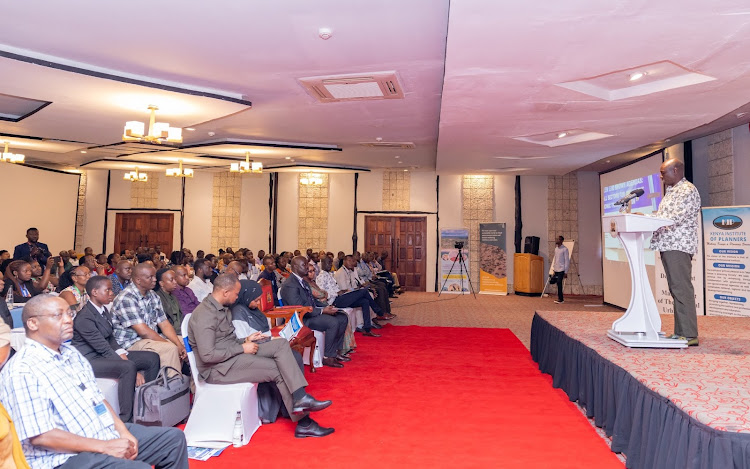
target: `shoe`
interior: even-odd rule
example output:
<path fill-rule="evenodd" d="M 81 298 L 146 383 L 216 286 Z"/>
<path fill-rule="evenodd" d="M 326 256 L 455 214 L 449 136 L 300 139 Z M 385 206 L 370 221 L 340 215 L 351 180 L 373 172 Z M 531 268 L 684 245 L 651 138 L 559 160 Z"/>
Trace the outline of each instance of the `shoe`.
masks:
<path fill-rule="evenodd" d="M 688 346 L 698 346 L 699 342 L 698 337 L 696 337 L 690 338 L 674 334 L 668 337 L 668 339 L 671 339 L 686 340 Z"/>
<path fill-rule="evenodd" d="M 324 357 L 322 361 L 323 365 L 326 366 L 337 368 L 343 368 L 343 364 L 340 363 L 336 358 L 330 357 Z"/>
<path fill-rule="evenodd" d="M 363 331 L 363 336 L 376 337 L 381 337 L 381 335 L 379 334 L 374 333 L 371 331 L 365 331 L 364 333 Z"/>
<path fill-rule="evenodd" d="M 554 299 L 554 303 L 557 304 L 564 304 L 564 299 L 563 301 L 555 300 Z"/>
<path fill-rule="evenodd" d="M 320 426 L 316 421 L 312 421 L 312 423 L 306 427 L 298 424 L 295 429 L 295 438 L 318 437 L 323 437 L 328 435 L 334 432 L 336 430 L 333 428 Z"/>
<path fill-rule="evenodd" d="M 396 317 L 397 316 L 389 313 L 387 313 L 381 316 L 378 316 L 378 320 L 390 320 Z"/>
<path fill-rule="evenodd" d="M 376 329 L 382 329 L 383 326 L 379 324 L 374 321 L 372 321 L 371 324 L 371 328 Z M 358 332 L 364 332 L 364 330 L 363 329 Z"/>
<path fill-rule="evenodd" d="M 340 354 L 339 353 L 335 359 L 341 362 L 347 362 L 352 361 L 350 360 L 352 359 L 347 356 Z"/>
<path fill-rule="evenodd" d="M 332 400 L 323 401 L 319 401 L 310 395 L 305 393 L 305 396 L 294 402 L 293 409 L 293 413 L 313 412 L 322 410 L 328 407 L 332 404 Z"/>
<path fill-rule="evenodd" d="M 355 332 L 359 332 L 360 333 L 364 332 L 364 329 L 361 327 L 357 327 L 355 330 Z"/>

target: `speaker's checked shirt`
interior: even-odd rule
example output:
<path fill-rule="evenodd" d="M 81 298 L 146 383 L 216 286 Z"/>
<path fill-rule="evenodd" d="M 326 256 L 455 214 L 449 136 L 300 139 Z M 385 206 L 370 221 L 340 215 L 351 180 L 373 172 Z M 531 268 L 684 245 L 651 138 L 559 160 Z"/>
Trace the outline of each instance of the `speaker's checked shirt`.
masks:
<path fill-rule="evenodd" d="M 701 203 L 701 198 L 695 186 L 684 178 L 676 184 L 666 189 L 666 193 L 659 206 L 657 212 L 652 215 L 665 218 L 675 221 L 674 225 L 663 227 L 655 231 L 652 237 L 650 246 L 652 250 L 665 251 L 681 251 L 693 255 L 698 252 L 699 232 L 699 218 Z"/>

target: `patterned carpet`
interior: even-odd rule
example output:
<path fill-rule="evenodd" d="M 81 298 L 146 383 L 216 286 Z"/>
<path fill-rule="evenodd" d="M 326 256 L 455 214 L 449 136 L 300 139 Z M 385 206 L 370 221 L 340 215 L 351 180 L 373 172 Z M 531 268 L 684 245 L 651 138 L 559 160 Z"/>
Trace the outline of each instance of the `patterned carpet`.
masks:
<path fill-rule="evenodd" d="M 444 293 L 438 297 L 437 293 L 407 292 L 392 302 L 392 313 L 399 317 L 390 322 L 396 325 L 409 325 L 454 327 L 509 328 L 528 349 L 530 342 L 531 321 L 536 311 L 622 311 L 616 308 L 602 305 L 602 297 L 566 297 L 564 304 L 557 305 L 553 301 L 557 296 L 541 298 L 537 296 L 530 297 L 514 295 L 501 296 L 491 295 L 477 295 L 476 300 L 471 294 L 461 295 Z"/>

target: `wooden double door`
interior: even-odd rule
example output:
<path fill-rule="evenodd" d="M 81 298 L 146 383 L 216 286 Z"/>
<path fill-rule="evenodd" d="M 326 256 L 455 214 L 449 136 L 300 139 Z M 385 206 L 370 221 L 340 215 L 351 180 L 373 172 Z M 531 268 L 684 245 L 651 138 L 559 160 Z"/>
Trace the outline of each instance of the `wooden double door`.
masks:
<path fill-rule="evenodd" d="M 173 249 L 174 213 L 144 213 L 135 212 L 131 213 L 116 213 L 114 252 L 119 253 L 125 249 L 134 250 L 140 246 L 147 247 L 160 246 L 161 252 L 169 256 Z"/>
<path fill-rule="evenodd" d="M 426 233 L 427 227 L 426 217 L 407 217 L 365 216 L 365 251 L 381 252 L 386 251 L 388 255 L 384 268 L 389 271 L 397 273 L 400 285 L 411 291 L 426 291 Z"/>

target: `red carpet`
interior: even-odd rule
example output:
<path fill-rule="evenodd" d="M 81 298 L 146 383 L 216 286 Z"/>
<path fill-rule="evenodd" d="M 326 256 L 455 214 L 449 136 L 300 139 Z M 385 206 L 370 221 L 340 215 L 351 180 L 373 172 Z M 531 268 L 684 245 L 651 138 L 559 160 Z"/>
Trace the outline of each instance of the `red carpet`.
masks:
<path fill-rule="evenodd" d="M 282 419 L 260 428 L 246 447 L 237 449 L 231 447 L 208 462 L 190 461 L 193 469 L 237 467 L 383 468 L 406 467 L 457 468 L 623 468 L 621 463 L 562 391 L 552 388 L 549 376 L 540 373 L 527 350 L 508 329 L 487 329 L 385 326 L 381 338 L 356 337 L 360 349 L 343 369 L 324 368 L 313 374 L 306 371 L 310 393 L 320 399 L 333 399 L 332 407 L 312 415 L 320 424 L 337 428 L 333 435 L 319 439 L 294 439 L 292 421 Z"/>

